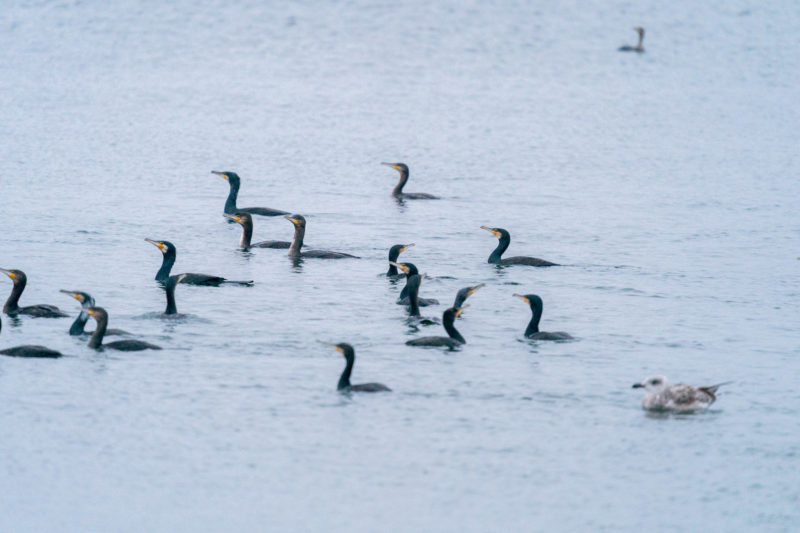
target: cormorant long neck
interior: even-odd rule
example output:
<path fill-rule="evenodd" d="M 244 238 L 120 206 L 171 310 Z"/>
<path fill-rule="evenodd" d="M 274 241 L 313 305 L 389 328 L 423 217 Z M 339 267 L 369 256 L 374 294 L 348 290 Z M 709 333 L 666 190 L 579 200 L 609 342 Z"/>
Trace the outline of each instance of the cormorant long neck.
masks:
<path fill-rule="evenodd" d="M 245 218 L 242 222 L 243 234 L 240 243 L 241 248 L 245 250 L 250 248 L 253 231 L 253 224 L 251 219 Z"/>
<path fill-rule="evenodd" d="M 400 177 L 398 182 L 394 188 L 392 192 L 392 196 L 397 196 L 402 195 L 402 191 L 408 179 L 409 175 L 409 170 L 400 170 Z"/>
<path fill-rule="evenodd" d="M 227 198 L 225 203 L 224 212 L 230 214 L 234 214 L 237 210 L 236 206 L 239 188 L 240 185 L 229 178 L 229 194 Z"/>
<path fill-rule="evenodd" d="M 535 302 L 531 302 L 530 306 L 533 314 L 525 332 L 526 336 L 539 332 L 539 323 L 541 318 L 542 312 L 541 306 L 536 304 Z"/>
<path fill-rule="evenodd" d="M 338 390 L 349 388 L 351 386 L 350 379 L 351 374 L 354 363 L 354 351 L 350 348 L 344 348 L 344 355 L 346 359 L 346 366 L 340 377 L 337 387 Z"/>
<path fill-rule="evenodd" d="M 449 337 L 462 343 L 466 343 L 465 339 L 461 335 L 454 326 L 455 313 L 451 312 L 445 312 L 443 319 L 444 327 L 449 336 Z"/>
<path fill-rule="evenodd" d="M 9 314 L 13 314 L 18 308 L 18 302 L 27 282 L 26 277 L 20 277 L 14 280 L 12 291 L 5 304 L 3 310 L 4 313 Z"/>
<path fill-rule="evenodd" d="M 643 50 L 643 42 L 644 32 L 640 32 L 642 33 L 639 33 L 639 38 L 638 43 L 635 49 L 640 51 Z"/>
<path fill-rule="evenodd" d="M 168 247 L 166 251 L 163 253 L 162 264 L 159 270 L 156 275 L 155 280 L 159 281 L 163 281 L 169 278 L 171 270 L 176 260 L 176 250 Z"/>
<path fill-rule="evenodd" d="M 389 262 L 397 262 L 400 252 L 400 247 L 393 246 L 389 252 Z M 398 275 L 398 271 L 396 265 L 390 264 L 387 272 L 387 276 L 394 276 Z"/>
<path fill-rule="evenodd" d="M 495 249 L 490 255 L 488 259 L 489 263 L 499 264 L 501 261 L 501 257 L 510 244 L 510 236 L 504 233 L 499 239 L 498 245 Z"/>
<path fill-rule="evenodd" d="M 306 228 L 299 224 L 295 224 L 295 228 L 293 240 L 289 249 L 289 256 L 300 256 L 304 238 L 305 229 Z"/>
<path fill-rule="evenodd" d="M 420 317 L 420 312 L 418 302 L 418 293 L 421 280 L 419 275 L 415 275 L 409 278 L 407 285 L 409 288 L 409 293 L 410 315 L 416 317 Z"/>
<path fill-rule="evenodd" d="M 102 343 L 103 338 L 106 332 L 108 323 L 108 318 L 107 314 L 103 313 L 95 315 L 96 320 L 97 324 L 95 331 L 90 339 L 88 346 L 95 349 L 100 347 Z"/>
<path fill-rule="evenodd" d="M 88 313 L 82 309 L 78 316 L 72 324 L 69 330 L 69 334 L 72 336 L 80 335 L 84 333 L 84 329 L 89 317 Z"/>
<path fill-rule="evenodd" d="M 167 304 L 164 314 L 169 315 L 177 314 L 177 310 L 175 298 L 175 289 L 178 281 L 174 278 L 170 278 L 165 288 Z"/>

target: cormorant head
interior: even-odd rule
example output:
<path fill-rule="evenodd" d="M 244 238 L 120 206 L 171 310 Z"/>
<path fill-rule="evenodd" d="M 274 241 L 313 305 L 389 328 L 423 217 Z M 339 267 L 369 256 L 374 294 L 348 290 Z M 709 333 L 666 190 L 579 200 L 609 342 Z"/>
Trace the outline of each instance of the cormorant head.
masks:
<path fill-rule="evenodd" d="M 443 316 L 443 321 L 448 322 L 452 322 L 462 314 L 463 310 L 470 306 L 468 304 L 460 307 L 450 308 L 444 311 Z"/>
<path fill-rule="evenodd" d="M 351 358 L 354 357 L 354 349 L 351 344 L 345 343 L 332 343 L 323 341 L 319 341 L 321 344 L 332 347 L 347 358 Z"/>
<path fill-rule="evenodd" d="M 393 265 L 399 269 L 405 274 L 409 276 L 416 274 L 419 274 L 417 267 L 411 263 L 398 263 L 392 261 L 388 262 Z"/>
<path fill-rule="evenodd" d="M 387 166 L 389 166 L 393 168 L 402 174 L 407 174 L 409 173 L 409 169 L 407 165 L 403 163 L 391 163 L 383 162 L 380 164 Z"/>
<path fill-rule="evenodd" d="M 502 228 L 493 228 L 485 226 L 480 226 L 480 228 L 490 232 L 499 239 L 505 238 L 510 239 L 510 235 L 508 231 Z"/>
<path fill-rule="evenodd" d="M 667 379 L 663 376 L 654 376 L 648 378 L 642 382 L 634 384 L 631 388 L 643 388 L 649 392 L 659 392 L 666 388 L 668 385 Z"/>
<path fill-rule="evenodd" d="M 645 30 L 641 27 L 637 27 L 633 29 L 638 33 L 640 37 L 643 37 L 645 32 Z"/>
<path fill-rule="evenodd" d="M 156 246 L 163 254 L 174 253 L 176 252 L 176 248 L 171 242 L 167 241 L 159 241 L 148 238 L 145 238 L 145 242 L 146 241 Z"/>
<path fill-rule="evenodd" d="M 212 174 L 215 174 L 220 176 L 231 184 L 232 187 L 238 188 L 240 184 L 240 178 L 237 173 L 229 171 L 211 171 Z"/>
<path fill-rule="evenodd" d="M 409 248 L 415 246 L 415 243 L 408 244 L 398 244 L 391 247 L 389 253 L 389 257 L 391 261 L 396 260 L 399 254 L 403 252 Z"/>
<path fill-rule="evenodd" d="M 101 307 L 94 307 L 94 306 L 87 309 L 87 313 L 98 321 L 102 320 L 103 318 L 107 319 L 108 315 L 105 309 Z"/>
<path fill-rule="evenodd" d="M 521 299 L 525 302 L 528 303 L 531 308 L 534 309 L 538 307 L 540 309 L 544 306 L 541 298 L 535 294 L 529 294 L 525 295 L 514 293 L 513 296 Z"/>
<path fill-rule="evenodd" d="M 245 212 L 238 212 L 234 214 L 226 214 L 228 213 L 223 214 L 224 217 L 234 221 L 235 222 L 244 225 L 248 223 L 252 224 L 252 217 L 249 213 Z"/>
<path fill-rule="evenodd" d="M 468 288 L 467 293 L 467 297 L 473 295 L 476 291 L 485 286 L 485 283 L 481 283 L 475 286 L 469 287 Z"/>
<path fill-rule="evenodd" d="M 305 218 L 301 215 L 284 215 L 284 217 L 295 225 L 295 226 L 304 228 L 306 226 L 306 222 Z"/>
<path fill-rule="evenodd" d="M 13 282 L 16 285 L 20 283 L 25 283 L 27 278 L 24 272 L 20 270 L 10 269 L 0 269 L 0 271 L 8 276 Z"/>
<path fill-rule="evenodd" d="M 61 290 L 59 291 L 70 296 L 74 298 L 78 301 L 83 305 L 87 305 L 94 306 L 94 300 L 92 296 L 87 293 L 78 291 Z"/>

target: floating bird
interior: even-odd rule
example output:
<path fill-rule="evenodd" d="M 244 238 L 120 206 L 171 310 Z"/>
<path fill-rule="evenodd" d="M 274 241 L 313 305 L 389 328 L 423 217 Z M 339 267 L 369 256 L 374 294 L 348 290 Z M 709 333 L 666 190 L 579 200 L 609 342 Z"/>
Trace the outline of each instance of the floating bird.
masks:
<path fill-rule="evenodd" d="M 647 410 L 666 411 L 687 411 L 705 409 L 716 401 L 716 392 L 718 388 L 732 382 L 726 382 L 710 386 L 698 387 L 682 384 L 670 385 L 664 376 L 654 376 L 633 385 L 633 388 L 645 388 L 646 394 L 642 403 L 643 408 Z"/>
<path fill-rule="evenodd" d="M 22 345 L 13 347 L 0 350 L 0 354 L 13 357 L 32 358 L 57 358 L 62 357 L 63 354 L 55 350 L 43 346 L 35 345 Z M 0 319 L 0 330 L 2 330 L 2 322 Z"/>
<path fill-rule="evenodd" d="M 476 292 L 476 291 L 485 286 L 485 283 L 480 283 L 479 285 L 466 287 L 459 290 L 454 301 L 453 307 L 456 308 L 462 307 L 467 298 Z"/>
<path fill-rule="evenodd" d="M 238 212 L 234 214 L 223 214 L 224 217 L 234 221 L 242 226 L 243 230 L 240 246 L 245 251 L 251 248 L 263 248 L 286 249 L 290 247 L 291 243 L 287 241 L 276 241 L 274 240 L 251 243 L 253 231 L 253 224 L 252 217 L 249 213 L 243 212 Z"/>
<path fill-rule="evenodd" d="M 398 263 L 390 262 L 390 264 L 396 267 L 406 275 L 406 284 L 403 289 L 402 289 L 397 302 L 400 305 L 407 305 L 410 303 L 408 298 L 409 288 L 408 281 L 410 277 L 419 274 L 417 267 L 411 263 Z M 438 305 L 439 301 L 435 299 L 418 298 L 418 305 L 422 307 L 433 305 Z"/>
<path fill-rule="evenodd" d="M 418 299 L 419 288 L 422 280 L 422 276 L 418 274 L 415 274 L 408 277 L 407 281 L 409 308 L 409 315 L 413 317 L 421 317 L 420 313 Z"/>
<path fill-rule="evenodd" d="M 504 259 L 500 259 L 502 255 L 508 247 L 510 243 L 510 235 L 508 231 L 502 228 L 492 228 L 484 226 L 479 226 L 483 229 L 490 232 L 500 240 L 495 250 L 491 253 L 488 259 L 488 263 L 500 265 L 504 266 L 509 265 L 523 265 L 539 267 L 558 266 L 557 264 L 537 258 L 524 256 L 517 256 Z"/>
<path fill-rule="evenodd" d="M 305 218 L 301 215 L 288 215 L 284 217 L 294 224 L 295 228 L 293 240 L 289 249 L 288 255 L 293 258 L 312 258 L 331 259 L 354 258 L 359 258 L 351 254 L 322 250 L 313 250 L 301 251 L 305 234 L 306 222 Z"/>
<path fill-rule="evenodd" d="M 389 277 L 394 277 L 402 274 L 399 274 L 395 263 L 398 261 L 399 254 L 403 252 L 409 248 L 415 246 L 414 242 L 409 244 L 397 244 L 391 247 L 389 251 L 389 255 L 388 259 L 390 265 L 386 275 Z"/>
<path fill-rule="evenodd" d="M 154 240 L 149 238 L 145 238 L 146 241 L 154 245 L 162 252 L 162 264 L 154 279 L 163 283 L 169 278 L 171 270 L 176 260 L 176 248 L 171 242 L 167 241 Z M 240 285 L 252 285 L 254 281 L 241 281 L 229 280 L 223 277 L 196 273 L 186 273 L 183 283 L 191 285 L 208 286 L 218 286 L 224 283 Z"/>
<path fill-rule="evenodd" d="M 115 341 L 109 343 L 103 344 L 103 338 L 106 332 L 108 323 L 108 315 L 105 309 L 101 307 L 90 307 L 87 311 L 89 315 L 93 317 L 97 323 L 95 331 L 89 341 L 88 346 L 93 349 L 108 348 L 123 351 L 138 351 L 150 349 L 157 350 L 162 350 L 159 346 L 139 340 L 130 339 Z"/>
<path fill-rule="evenodd" d="M 88 307 L 95 307 L 95 301 L 93 297 L 87 293 L 78 291 L 59 290 L 61 292 L 74 298 L 81 303 L 81 311 L 71 326 L 69 332 L 70 336 L 77 336 L 85 334 L 90 334 L 93 332 L 85 332 L 84 329 L 89 318 Z M 129 333 L 120 329 L 109 328 L 104 335 L 129 335 Z"/>
<path fill-rule="evenodd" d="M 0 269 L 0 271 L 8 276 L 13 282 L 13 286 L 12 291 L 3 308 L 3 313 L 10 315 L 28 315 L 33 317 L 52 318 L 59 318 L 68 316 L 57 307 L 52 305 L 43 304 L 21 307 L 17 304 L 25 288 L 27 282 L 27 278 L 24 272 L 20 270 L 14 270 Z"/>
<path fill-rule="evenodd" d="M 388 387 L 380 383 L 368 383 L 351 385 L 350 379 L 355 359 L 354 349 L 350 344 L 344 343 L 335 344 L 331 343 L 322 343 L 332 346 L 345 357 L 346 363 L 346 367 L 342 373 L 337 386 L 337 390 L 341 392 L 387 392 L 392 390 Z"/>
<path fill-rule="evenodd" d="M 622 46 L 617 50 L 621 51 L 632 52 L 636 52 L 640 53 L 644 52 L 643 45 L 643 40 L 645 31 L 642 27 L 637 27 L 633 29 L 638 33 L 638 44 L 635 46 L 626 45 Z"/>
<path fill-rule="evenodd" d="M 438 336 L 432 336 L 424 337 L 407 341 L 406 344 L 410 346 L 433 347 L 447 347 L 451 349 L 457 348 L 466 342 L 462 335 L 458 332 L 454 326 L 454 322 L 468 305 L 460 308 L 449 308 L 443 314 L 443 324 L 445 329 L 449 336 L 448 337 Z"/>
<path fill-rule="evenodd" d="M 400 173 L 400 179 L 392 191 L 392 196 L 398 199 L 440 199 L 437 196 L 425 193 L 406 193 L 402 192 L 405 185 L 409 177 L 409 171 L 408 166 L 403 163 L 389 163 L 383 162 L 382 165 L 390 166 Z"/>
<path fill-rule="evenodd" d="M 525 332 L 525 337 L 536 340 L 569 340 L 574 338 L 565 332 L 545 332 L 539 331 L 539 324 L 543 310 L 543 300 L 537 295 L 533 294 L 523 295 L 514 293 L 513 296 L 519 298 L 528 303 L 533 314 Z"/>
<path fill-rule="evenodd" d="M 245 212 L 256 215 L 267 216 L 276 216 L 289 214 L 288 212 L 264 207 L 238 208 L 236 205 L 241 179 L 235 172 L 223 171 L 213 171 L 210 173 L 218 175 L 229 182 L 230 190 L 224 208 L 224 213 L 231 214 L 238 212 Z"/>
<path fill-rule="evenodd" d="M 176 305 L 175 294 L 175 290 L 178 283 L 185 283 L 186 274 L 172 275 L 167 280 L 164 287 L 166 296 L 167 305 L 162 317 L 167 318 L 181 318 L 185 315 L 178 314 Z"/>

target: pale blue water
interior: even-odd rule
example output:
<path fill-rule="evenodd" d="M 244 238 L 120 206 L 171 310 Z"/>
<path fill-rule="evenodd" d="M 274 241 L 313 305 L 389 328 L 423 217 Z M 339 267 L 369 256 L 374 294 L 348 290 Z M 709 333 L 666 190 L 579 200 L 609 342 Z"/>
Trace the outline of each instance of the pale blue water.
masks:
<path fill-rule="evenodd" d="M 96 353 L 66 333 L 70 320 L 5 320 L 0 346 L 41 343 L 70 355 L 56 362 L 0 359 L 0 532 L 143 531 L 791 531 L 800 517 L 800 356 L 798 271 L 800 8 L 793 2 L 551 3 L 397 2 L 182 3 L 122 5 L 91 2 L 14 3 L 0 11 L 0 267 L 26 270 L 30 282 L 21 303 L 53 303 L 74 314 L 78 306 L 57 289 L 87 290 L 111 313 L 111 326 L 132 330 L 165 350 L 139 354 Z M 240 206 L 267 206 L 307 215 L 309 244 L 361 255 L 361 260 L 292 264 L 280 250 L 236 251 L 240 230 L 220 217 L 228 186 L 210 170 L 236 170 L 243 178 Z M 403 257 L 430 275 L 421 293 L 449 304 L 459 287 L 485 282 L 457 325 L 469 343 L 454 355 L 406 347 L 408 338 L 442 333 L 439 326 L 412 328 L 395 300 L 400 287 L 380 276 L 391 244 L 417 242 Z M 691 416 L 647 417 L 631 384 L 653 374 L 699 385 L 731 380 L 709 412 Z M 255 287 L 178 287 L 178 308 L 190 317 L 169 324 L 153 316 L 164 308 L 163 293 L 153 280 L 161 254 L 143 238 L 169 239 L 179 247 L 177 269 L 255 280 Z M 354 381 L 382 381 L 394 389 L 390 395 L 343 397 L 334 390 L 344 360 L 316 341 L 348 341 L 357 347 Z M 479 225 L 503 226 L 513 233 L 509 255 L 532 255 L 568 265 L 557 269 L 495 269 L 484 262 L 497 241 Z M 530 343 L 521 337 L 530 314 L 513 292 L 536 292 L 546 302 L 542 329 L 569 331 L 579 340 L 563 344 Z M 388 196 L 397 174 L 380 161 L 408 162 L 412 174 L 407 190 L 440 194 L 444 200 L 398 205 Z M 255 219 L 255 240 L 291 238 L 291 225 L 282 219 Z M 617 46 L 635 43 L 637 24 L 646 27 L 645 55 L 618 53 Z M 422 311 L 440 317 L 442 305 Z M 4 299 L 12 284 L 0 279 Z"/>

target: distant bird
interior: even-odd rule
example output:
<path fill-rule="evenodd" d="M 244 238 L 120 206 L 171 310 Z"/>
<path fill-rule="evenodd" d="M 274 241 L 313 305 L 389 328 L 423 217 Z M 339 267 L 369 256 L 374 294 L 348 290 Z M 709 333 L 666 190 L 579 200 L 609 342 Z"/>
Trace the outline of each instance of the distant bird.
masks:
<path fill-rule="evenodd" d="M 626 45 L 622 46 L 618 49 L 619 51 L 643 53 L 644 52 L 643 45 L 643 40 L 645 31 L 642 27 L 637 27 L 633 29 L 638 33 L 638 44 L 635 46 Z"/>
<path fill-rule="evenodd" d="M 398 260 L 399 254 L 403 252 L 409 248 L 415 246 L 415 243 L 408 244 L 399 244 L 393 245 L 390 249 L 388 258 L 390 266 L 387 272 L 387 277 L 393 277 L 403 275 L 399 273 L 395 264 Z"/>
<path fill-rule="evenodd" d="M 379 392 L 388 392 L 392 390 L 384 384 L 378 383 L 351 384 L 350 380 L 355 358 L 354 348 L 350 344 L 344 343 L 332 344 L 334 343 L 322 343 L 327 345 L 332 346 L 345 357 L 346 362 L 346 366 L 340 377 L 337 386 L 337 390 L 341 392 L 366 392 L 370 393 Z"/>
<path fill-rule="evenodd" d="M 487 262 L 491 264 L 495 264 L 503 266 L 516 265 L 522 265 L 540 267 L 559 266 L 559 265 L 542 259 L 525 256 L 518 256 L 502 259 L 502 255 L 508 247 L 510 243 L 510 233 L 506 230 L 502 228 L 493 228 L 484 226 L 479 227 L 491 233 L 499 240 L 497 247 L 490 255 Z"/>
<path fill-rule="evenodd" d="M 292 243 L 288 241 L 279 241 L 273 240 L 251 243 L 254 227 L 252 217 L 249 213 L 243 212 L 237 212 L 234 214 L 223 214 L 224 217 L 234 221 L 242 226 L 243 230 L 242 236 L 240 242 L 241 249 L 246 251 L 252 248 L 261 248 L 288 249 Z"/>
<path fill-rule="evenodd" d="M 438 199 L 440 197 L 426 193 L 404 193 L 403 189 L 409 177 L 409 167 L 403 163 L 389 163 L 383 162 L 382 165 L 389 166 L 393 168 L 400 173 L 400 179 L 392 191 L 392 196 L 398 199 Z"/>
<path fill-rule="evenodd" d="M 569 340 L 574 338 L 567 333 L 563 332 L 547 332 L 539 331 L 539 324 L 543 310 L 543 303 L 541 298 L 537 295 L 533 294 L 523 295 L 514 293 L 513 296 L 519 298 L 528 303 L 532 312 L 532 317 L 525 331 L 525 337 L 536 340 Z"/>
<path fill-rule="evenodd" d="M 43 346 L 35 345 L 22 345 L 13 347 L 0 350 L 0 354 L 13 357 L 30 358 L 57 358 L 62 357 L 63 354 L 55 350 Z M 2 330 L 2 322 L 0 319 L 0 330 Z"/>
<path fill-rule="evenodd" d="M 224 179 L 229 182 L 229 193 L 224 208 L 224 213 L 231 214 L 238 212 L 245 212 L 256 215 L 267 216 L 276 216 L 289 214 L 288 212 L 264 207 L 238 208 L 236 204 L 241 182 L 241 178 L 235 172 L 227 171 L 213 171 L 210 173 L 221 176 Z"/>
<path fill-rule="evenodd" d="M 454 303 L 452 307 L 457 308 L 462 307 L 467 298 L 472 295 L 476 291 L 485 286 L 485 283 L 480 283 L 479 285 L 466 287 L 459 290 L 456 296 Z"/>
<path fill-rule="evenodd" d="M 95 306 L 95 301 L 93 297 L 87 293 L 78 291 L 59 290 L 63 293 L 75 298 L 81 305 L 81 311 L 71 326 L 69 332 L 70 336 L 77 336 L 85 334 L 93 333 L 84 331 L 85 326 L 89 319 L 88 308 Z M 130 335 L 126 330 L 107 328 L 105 336 L 114 335 Z"/>
<path fill-rule="evenodd" d="M 716 399 L 716 391 L 721 386 L 732 382 L 725 382 L 710 386 L 698 387 L 683 384 L 669 385 L 665 376 L 654 376 L 633 385 L 633 388 L 645 388 L 646 394 L 642 403 L 643 408 L 647 410 L 664 411 L 688 411 L 704 409 L 713 404 Z"/>
<path fill-rule="evenodd" d="M 157 281 L 164 282 L 169 278 L 171 270 L 176 260 L 176 248 L 171 242 L 162 240 L 155 240 L 148 238 L 143 239 L 155 246 L 162 252 L 162 264 L 155 277 Z M 252 285 L 254 281 L 241 281 L 229 280 L 223 277 L 205 274 L 193 273 L 184 273 L 183 284 L 205 286 L 218 286 L 224 283 L 240 285 Z"/>
<path fill-rule="evenodd" d="M 17 304 L 27 284 L 27 278 L 24 272 L 20 270 L 8 269 L 0 269 L 0 273 L 4 273 L 12 280 L 13 284 L 12 291 L 3 308 L 3 313 L 11 316 L 16 315 L 28 315 L 33 317 L 54 318 L 69 317 L 56 306 L 45 304 L 34 305 L 21 307 Z"/>

